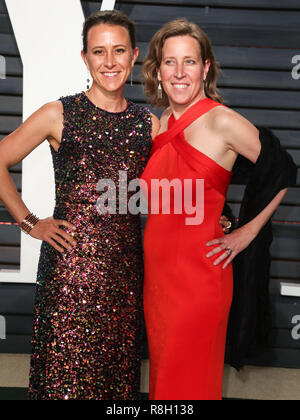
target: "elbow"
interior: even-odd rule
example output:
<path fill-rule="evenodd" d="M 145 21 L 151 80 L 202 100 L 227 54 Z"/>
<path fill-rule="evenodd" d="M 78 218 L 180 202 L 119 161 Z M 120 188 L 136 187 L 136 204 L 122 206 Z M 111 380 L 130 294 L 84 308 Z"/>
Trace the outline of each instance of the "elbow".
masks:
<path fill-rule="evenodd" d="M 5 172 L 9 172 L 9 171 L 13 165 L 9 165 L 8 162 L 7 162 L 0 157 L 0 171 L 1 173 Z"/>

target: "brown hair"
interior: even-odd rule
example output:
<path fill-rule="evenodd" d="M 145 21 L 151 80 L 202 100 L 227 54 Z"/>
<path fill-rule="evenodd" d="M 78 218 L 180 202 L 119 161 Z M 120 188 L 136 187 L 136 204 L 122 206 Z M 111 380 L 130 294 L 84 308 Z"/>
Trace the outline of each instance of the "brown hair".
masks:
<path fill-rule="evenodd" d="M 88 34 L 90 29 L 95 26 L 101 24 L 106 24 L 116 26 L 121 26 L 128 30 L 131 42 L 132 49 L 136 49 L 136 30 L 134 22 L 130 20 L 128 16 L 122 12 L 117 10 L 107 11 L 97 12 L 88 17 L 85 21 L 83 31 L 83 50 L 86 55 L 88 48 Z"/>
<path fill-rule="evenodd" d="M 186 19 L 178 19 L 168 23 L 155 34 L 150 44 L 148 53 L 143 65 L 143 75 L 145 87 L 145 93 L 151 105 L 161 107 L 165 107 L 169 106 L 169 101 L 165 92 L 162 93 L 162 98 L 159 98 L 158 91 L 159 82 L 158 79 L 157 71 L 160 67 L 162 60 L 162 53 L 164 44 L 167 39 L 172 37 L 188 35 L 194 38 L 198 41 L 200 48 L 201 56 L 204 64 L 208 60 L 210 60 L 211 66 L 206 80 L 205 89 L 206 96 L 213 100 L 222 103 L 223 101 L 217 90 L 217 80 L 220 73 L 219 63 L 217 62 L 213 52 L 211 42 L 207 35 L 201 30 L 199 26 L 194 23 L 190 22 Z"/>

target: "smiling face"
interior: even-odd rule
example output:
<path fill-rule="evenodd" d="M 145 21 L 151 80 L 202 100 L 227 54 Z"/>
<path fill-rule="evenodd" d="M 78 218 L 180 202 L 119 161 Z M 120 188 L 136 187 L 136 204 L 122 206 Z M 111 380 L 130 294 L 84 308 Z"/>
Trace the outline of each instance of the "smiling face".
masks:
<path fill-rule="evenodd" d="M 209 60 L 203 63 L 199 44 L 197 40 L 189 35 L 177 36 L 169 38 L 165 41 L 162 53 L 162 62 L 158 74 L 158 79 L 162 82 L 165 92 L 168 96 L 169 100 L 171 106 L 183 106 L 195 103 L 199 100 L 205 97 L 204 86 L 204 80 L 206 79 L 210 66 Z"/>
<path fill-rule="evenodd" d="M 91 74 L 95 85 L 104 93 L 123 93 L 124 88 L 127 80 L 137 59 L 139 52 L 138 47 L 133 51 L 131 44 L 130 37 L 127 29 L 121 26 L 103 24 L 99 24 L 90 29 L 88 35 L 88 44 L 87 53 L 82 52 L 82 56 Z"/>

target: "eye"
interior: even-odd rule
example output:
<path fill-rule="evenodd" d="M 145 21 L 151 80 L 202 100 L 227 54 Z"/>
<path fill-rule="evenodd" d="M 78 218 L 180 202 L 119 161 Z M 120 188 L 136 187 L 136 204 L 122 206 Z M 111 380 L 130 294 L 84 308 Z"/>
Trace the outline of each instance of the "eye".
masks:
<path fill-rule="evenodd" d="M 176 62 L 173 60 L 169 59 L 165 61 L 165 64 L 168 65 L 172 65 Z"/>
<path fill-rule="evenodd" d="M 99 55 L 103 54 L 103 50 L 102 50 L 98 49 L 100 50 L 96 50 L 95 49 L 94 54 Z"/>
<path fill-rule="evenodd" d="M 192 65 L 196 64 L 196 61 L 192 59 L 188 59 L 190 60 L 186 60 L 186 63 L 190 65 Z"/>
<path fill-rule="evenodd" d="M 123 48 L 119 48 L 115 51 L 119 54 L 122 54 L 126 52 L 127 51 Z"/>

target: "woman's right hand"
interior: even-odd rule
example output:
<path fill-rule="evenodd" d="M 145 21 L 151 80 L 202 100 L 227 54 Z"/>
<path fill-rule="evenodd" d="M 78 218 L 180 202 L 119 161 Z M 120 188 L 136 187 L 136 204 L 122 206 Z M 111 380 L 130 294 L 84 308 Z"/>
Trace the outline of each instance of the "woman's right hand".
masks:
<path fill-rule="evenodd" d="M 70 223 L 64 220 L 57 220 L 52 217 L 49 217 L 38 222 L 31 231 L 30 234 L 33 238 L 48 242 L 52 246 L 61 253 L 65 253 L 65 249 L 70 250 L 77 244 L 71 235 L 65 232 L 61 227 L 62 226 L 72 231 L 76 231 L 76 227 Z"/>

